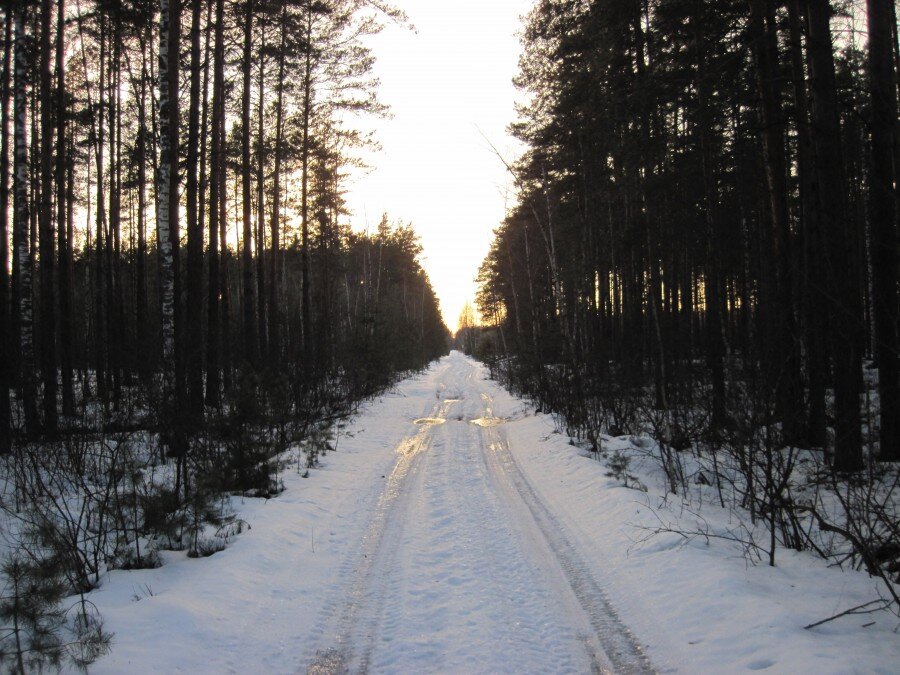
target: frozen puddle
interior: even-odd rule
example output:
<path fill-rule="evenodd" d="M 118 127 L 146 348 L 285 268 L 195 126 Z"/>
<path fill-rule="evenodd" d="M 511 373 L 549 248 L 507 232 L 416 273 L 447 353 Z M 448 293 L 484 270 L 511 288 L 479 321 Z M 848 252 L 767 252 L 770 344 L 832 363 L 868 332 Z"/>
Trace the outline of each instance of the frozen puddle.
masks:
<path fill-rule="evenodd" d="M 481 417 L 476 419 L 470 420 L 470 423 L 482 427 L 490 427 L 497 426 L 503 424 L 507 422 L 507 418 L 489 417 Z"/>
<path fill-rule="evenodd" d="M 440 418 L 428 417 L 424 417 L 413 420 L 413 424 L 418 425 L 437 425 L 445 423 L 447 419 Z"/>

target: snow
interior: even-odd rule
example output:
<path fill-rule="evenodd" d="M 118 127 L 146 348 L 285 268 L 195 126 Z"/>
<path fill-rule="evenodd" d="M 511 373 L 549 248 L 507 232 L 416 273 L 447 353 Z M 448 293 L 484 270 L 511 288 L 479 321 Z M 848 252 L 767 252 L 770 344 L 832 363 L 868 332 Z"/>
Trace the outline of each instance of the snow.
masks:
<path fill-rule="evenodd" d="M 379 672 L 556 672 L 619 671 L 706 672 L 895 673 L 900 651 L 896 617 L 886 613 L 845 617 L 808 631 L 802 626 L 878 597 L 877 584 L 862 573 L 834 570 L 810 555 L 780 551 L 777 568 L 748 564 L 736 543 L 663 534 L 638 543 L 660 519 L 693 528 L 697 517 L 663 498 L 650 467 L 631 467 L 650 492 L 624 488 L 604 467 L 556 432 L 552 418 L 539 414 L 488 379 L 482 366 L 454 352 L 369 405 L 340 434 L 338 445 L 306 479 L 292 471 L 284 476 L 286 491 L 275 499 L 239 499 L 234 506 L 252 528 L 233 539 L 228 548 L 208 558 L 188 559 L 184 553 L 163 552 L 164 566 L 154 570 L 112 571 L 92 596 L 114 636 L 112 652 L 92 667 L 93 672 L 341 672 L 346 669 Z M 712 528 L 728 527 L 729 512 L 706 505 L 702 515 Z M 630 438 L 607 441 L 609 450 L 629 448 Z"/>

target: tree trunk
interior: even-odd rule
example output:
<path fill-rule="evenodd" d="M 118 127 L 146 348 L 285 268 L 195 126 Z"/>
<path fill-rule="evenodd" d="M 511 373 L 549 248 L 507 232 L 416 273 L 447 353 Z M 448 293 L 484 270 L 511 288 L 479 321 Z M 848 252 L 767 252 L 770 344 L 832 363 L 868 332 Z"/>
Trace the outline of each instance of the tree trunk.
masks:
<path fill-rule="evenodd" d="M 309 238 L 309 207 L 308 203 L 309 163 L 310 150 L 309 145 L 310 120 L 312 109 L 312 48 L 311 44 L 312 34 L 312 10 L 307 8 L 306 27 L 306 42 L 303 81 L 302 135 L 301 156 L 301 305 L 303 350 L 308 360 L 312 353 L 311 345 L 310 269 Z"/>
<path fill-rule="evenodd" d="M 54 42 L 51 38 L 53 14 L 53 0 L 41 0 L 40 72 L 40 98 L 41 136 L 39 228 L 40 272 L 40 359 L 43 387 L 43 426 L 45 433 L 53 435 L 57 428 L 57 390 L 55 267 L 56 245 L 53 219 L 54 133 L 52 58 L 52 47 Z"/>
<path fill-rule="evenodd" d="M 811 127 L 816 156 L 816 171 L 819 187 L 820 211 L 826 246 L 825 268 L 830 299 L 831 338 L 835 403 L 835 433 L 834 468 L 839 471 L 856 471 L 863 467 L 859 397 L 861 374 L 862 331 L 863 327 L 856 259 L 852 253 L 856 248 L 856 224 L 846 208 L 846 189 L 830 24 L 831 8 L 828 0 L 806 0 L 809 33 L 807 47 L 811 78 Z"/>
<path fill-rule="evenodd" d="M 287 2 L 281 1 L 281 35 L 278 56 L 278 66 L 275 137 L 272 206 L 270 229 L 271 248 L 270 255 L 270 268 L 268 313 L 269 327 L 269 362 L 276 370 L 281 364 L 280 311 L 280 238 L 281 178 L 283 134 L 283 111 L 287 24 Z"/>
<path fill-rule="evenodd" d="M 177 9 L 171 6 L 169 0 L 160 0 L 160 21 L 158 58 L 159 116 L 159 130 L 160 159 L 158 172 L 157 219 L 157 235 L 159 244 L 160 288 L 162 320 L 162 339 L 164 366 L 168 378 L 174 377 L 175 361 L 175 250 L 177 238 L 177 139 L 178 131 L 177 74 L 178 46 L 177 35 Z M 179 0 L 171 0 L 175 6 Z"/>
<path fill-rule="evenodd" d="M 198 218 L 198 175 L 200 120 L 201 55 L 200 44 L 202 0 L 191 0 L 190 56 L 190 94 L 186 174 L 187 253 L 186 326 L 186 339 L 185 352 L 189 408 L 192 421 L 203 415 L 202 313 L 203 233 Z"/>
<path fill-rule="evenodd" d="M 725 347 L 722 313 L 722 290 L 720 266 L 720 225 L 718 221 L 718 191 L 713 170 L 714 150 L 713 146 L 709 87 L 706 72 L 706 49 L 701 36 L 703 28 L 698 24 L 695 31 L 698 38 L 698 127 L 700 144 L 704 205 L 707 245 L 705 275 L 705 301 L 707 344 L 707 360 L 710 369 L 712 384 L 712 426 L 720 429 L 726 424 Z"/>
<path fill-rule="evenodd" d="M 203 54 L 203 67 L 201 97 L 199 168 L 198 229 L 201 239 L 201 306 L 202 308 L 203 274 L 203 238 L 207 230 L 207 223 L 209 203 L 209 142 L 210 104 L 211 38 L 213 31 L 213 9 L 215 2 L 211 0 L 207 0 Z M 201 388 L 204 382 L 204 370 L 201 366 Z M 202 323 L 201 328 L 200 340 L 205 341 Z M 199 350 L 203 352 L 203 345 Z"/>
<path fill-rule="evenodd" d="M 15 11 L 15 32 L 14 137 L 14 227 L 17 233 L 18 293 L 19 297 L 20 371 L 19 376 L 20 390 L 25 420 L 25 430 L 30 435 L 35 435 L 40 428 L 36 402 L 33 326 L 33 284 L 32 279 L 33 261 L 31 252 L 29 227 L 30 221 L 28 173 L 29 167 L 27 140 L 27 42 L 29 38 L 25 31 L 25 4 L 20 2 Z"/>
<path fill-rule="evenodd" d="M 73 298 L 72 279 L 72 245 L 67 228 L 68 182 L 70 161 L 65 151 L 68 146 L 66 135 L 67 118 L 64 61 L 65 49 L 65 0 L 58 0 L 57 17 L 56 62 L 56 138 L 57 150 L 55 174 L 57 198 L 59 305 L 59 344 L 62 390 L 62 413 L 67 416 L 74 416 L 74 408 L 72 302 Z"/>
<path fill-rule="evenodd" d="M 783 441 L 789 445 L 801 442 L 797 423 L 803 416 L 796 414 L 803 401 L 799 375 L 799 352 L 793 309 L 790 238 L 790 224 L 787 193 L 787 166 L 784 135 L 785 124 L 780 95 L 775 83 L 779 69 L 776 29 L 774 23 L 774 8 L 770 0 L 750 0 L 751 33 L 758 88 L 762 105 L 762 138 L 765 155 L 765 169 L 768 192 L 768 213 L 772 232 L 764 238 L 767 263 L 767 278 L 763 278 L 764 297 L 768 317 L 773 322 L 774 333 L 766 341 L 766 388 L 773 394 L 778 418 L 782 421 Z"/>
<path fill-rule="evenodd" d="M 224 113 L 224 0 L 216 0 L 214 49 L 211 154 L 211 173 L 209 219 L 209 260 L 206 403 L 218 409 L 220 402 L 220 338 L 220 256 L 219 252 L 220 208 L 224 203 Z M 222 255 L 226 252 L 223 246 Z"/>
<path fill-rule="evenodd" d="M 244 21 L 242 71 L 243 85 L 241 123 L 241 172 L 243 208 L 242 273 L 243 347 L 243 356 L 247 364 L 255 367 L 257 360 L 257 348 L 254 292 L 253 283 L 252 254 L 253 229 L 252 208 L 250 133 L 250 107 L 252 60 L 252 44 L 253 0 L 246 0 Z"/>
<path fill-rule="evenodd" d="M 268 348 L 267 339 L 266 303 L 267 299 L 265 265 L 265 166 L 266 162 L 264 124 L 264 90 L 266 37 L 264 24 L 260 21 L 259 73 L 257 119 L 257 218 L 255 256 L 256 254 L 257 312 L 259 347 L 261 362 L 267 363 Z"/>
<path fill-rule="evenodd" d="M 824 342 L 827 326 L 821 311 L 828 299 L 822 291 L 822 236 L 820 224 L 818 186 L 815 173 L 813 144 L 810 131 L 809 106 L 804 65 L 801 24 L 803 15 L 800 0 L 791 0 L 788 4 L 794 96 L 797 117 L 799 186 L 801 199 L 800 232 L 802 251 L 802 269 L 801 292 L 805 318 L 804 327 L 806 346 L 806 367 L 808 382 L 809 413 L 807 427 L 807 442 L 811 447 L 824 448 L 826 443 L 826 414 L 825 401 L 828 366 Z"/>
<path fill-rule="evenodd" d="M 106 98 L 105 84 L 106 80 L 106 69 L 100 66 L 99 73 L 98 100 L 96 113 L 92 112 L 92 124 L 97 127 L 94 134 L 96 169 L 96 214 L 95 227 L 93 283 L 94 322 L 92 335 L 94 346 L 94 366 L 97 385 L 97 394 L 105 405 L 109 400 L 107 382 L 107 344 L 104 337 L 107 318 L 107 309 L 103 294 L 104 264 L 104 245 L 106 225 L 106 206 L 104 183 L 105 118 L 103 114 Z M 107 51 L 106 42 L 106 15 L 101 13 L 99 36 L 100 43 L 99 60 L 101 64 L 105 64 Z"/>
<path fill-rule="evenodd" d="M 135 324 L 137 328 L 136 339 L 139 354 L 144 354 L 143 358 L 138 358 L 137 367 L 142 381 L 146 383 L 150 370 L 150 366 L 154 361 L 151 355 L 155 354 L 148 336 L 148 305 L 146 271 L 147 261 L 146 216 L 147 166 L 147 139 L 150 134 L 146 121 L 148 71 L 147 66 L 146 51 L 152 36 L 152 30 L 148 21 L 145 37 L 141 43 L 141 72 L 140 91 L 138 101 L 138 135 L 137 140 L 138 184 L 137 243 L 135 281 Z"/>
<path fill-rule="evenodd" d="M 880 426 L 880 461 L 900 461 L 900 380 L 898 376 L 897 337 L 897 244 L 894 155 L 897 125 L 897 102 L 892 44 L 893 0 L 867 0 L 869 39 L 868 61 L 872 109 L 871 132 L 872 152 L 871 156 L 869 238 L 871 247 L 873 302 L 875 326 L 875 354 L 879 370 Z"/>
<path fill-rule="evenodd" d="M 14 381 L 14 359 L 11 330 L 12 318 L 10 303 L 9 244 L 9 131 L 11 80 L 12 31 L 13 15 L 11 7 L 7 7 L 4 16 L 3 48 L 2 74 L 0 74 L 0 454 L 7 454 L 11 448 L 11 412 L 10 389 Z"/>
<path fill-rule="evenodd" d="M 105 251 L 106 265 L 105 284 L 107 315 L 106 339 L 113 390 L 112 402 L 115 409 L 119 410 L 124 366 L 125 341 L 123 331 L 123 298 L 121 294 L 121 244 L 120 240 L 121 222 L 121 130 L 120 60 L 122 35 L 121 22 L 117 13 L 111 16 L 113 24 L 112 47 L 110 57 L 108 75 L 109 98 L 109 228 L 106 234 L 106 247 Z"/>

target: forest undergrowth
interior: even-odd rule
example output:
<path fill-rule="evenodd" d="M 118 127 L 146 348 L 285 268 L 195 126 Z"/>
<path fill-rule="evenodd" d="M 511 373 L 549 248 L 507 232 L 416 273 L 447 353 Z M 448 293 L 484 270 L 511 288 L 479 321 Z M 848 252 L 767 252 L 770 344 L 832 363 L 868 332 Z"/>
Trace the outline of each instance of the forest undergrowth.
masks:
<path fill-rule="evenodd" d="M 900 465 L 879 462 L 870 450 L 878 429 L 867 426 L 862 431 L 867 450 L 865 470 L 848 474 L 837 473 L 823 449 L 798 448 L 786 443 L 779 423 L 773 421 L 771 404 L 749 397 L 746 385 L 729 381 L 728 423 L 722 428 L 712 427 L 711 392 L 699 386 L 691 402 L 658 409 L 652 387 L 598 386 L 589 397 L 570 397 L 574 377 L 562 367 L 544 369 L 541 388 L 526 379 L 511 359 L 488 358 L 491 374 L 512 392 L 530 399 L 538 410 L 553 414 L 558 430 L 607 466 L 609 475 L 631 489 L 647 492 L 649 487 L 663 496 L 653 507 L 657 525 L 639 527 L 634 539 L 638 547 L 661 535 L 675 534 L 685 543 L 715 539 L 731 542 L 751 564 L 777 565 L 779 550 L 806 551 L 841 569 L 863 571 L 880 580 L 880 594 L 864 606 L 848 608 L 822 622 L 844 615 L 887 611 L 900 617 Z M 878 420 L 877 383 L 868 369 L 865 419 Z M 727 519 L 705 517 L 708 508 L 726 511 Z M 656 481 L 648 487 L 638 474 Z M 612 439 L 629 441 L 624 449 Z"/>

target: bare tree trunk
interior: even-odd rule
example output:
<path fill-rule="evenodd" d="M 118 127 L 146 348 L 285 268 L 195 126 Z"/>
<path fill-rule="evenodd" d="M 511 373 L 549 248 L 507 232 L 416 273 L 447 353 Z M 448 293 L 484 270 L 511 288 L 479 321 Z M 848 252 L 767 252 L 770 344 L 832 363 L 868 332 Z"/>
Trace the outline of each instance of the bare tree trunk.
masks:
<path fill-rule="evenodd" d="M 822 236 L 820 224 L 818 186 L 815 175 L 814 150 L 810 131 L 809 105 L 804 67 L 801 27 L 802 17 L 801 0 L 791 0 L 788 4 L 795 106 L 797 113 L 798 153 L 798 166 L 801 204 L 800 233 L 802 241 L 802 268 L 801 292 L 805 317 L 806 365 L 808 384 L 809 413 L 807 428 L 807 443 L 813 447 L 824 448 L 826 441 L 826 414 L 825 401 L 828 366 L 825 345 L 825 334 L 828 329 L 821 310 L 826 306 L 827 296 L 822 289 Z"/>
<path fill-rule="evenodd" d="M 879 369 L 880 427 L 880 461 L 900 461 L 900 380 L 898 376 L 897 337 L 897 218 L 894 185 L 896 170 L 894 163 L 897 123 L 897 101 L 891 26 L 894 22 L 893 0 L 867 0 L 869 39 L 868 61 L 872 107 L 871 133 L 872 145 L 870 184 L 870 216 L 869 220 L 873 281 L 873 304 L 875 324 L 875 354 Z"/>
<path fill-rule="evenodd" d="M 809 31 L 807 46 L 811 78 L 811 127 L 815 151 L 823 232 L 827 242 L 825 264 L 830 304 L 832 353 L 834 377 L 835 407 L 835 433 L 834 466 L 837 471 L 856 471 L 863 467 L 859 396 L 861 377 L 862 332 L 863 328 L 856 260 L 854 254 L 857 228 L 846 207 L 846 189 L 830 24 L 831 8 L 828 0 L 806 0 Z"/>
<path fill-rule="evenodd" d="M 112 402 L 115 409 L 119 409 L 124 363 L 124 346 L 122 303 L 123 299 L 118 291 L 121 286 L 120 245 L 121 213 L 121 149 L 120 106 L 121 100 L 119 83 L 121 43 L 121 21 L 116 13 L 111 16 L 113 31 L 108 74 L 109 97 L 109 228 L 106 234 L 106 247 L 105 251 L 106 265 L 105 284 L 107 315 L 106 339 L 113 390 Z"/>
<path fill-rule="evenodd" d="M 20 3 L 15 10 L 15 45 L 14 164 L 14 227 L 17 233 L 20 353 L 20 368 L 19 381 L 25 420 L 25 430 L 30 435 L 35 435 L 40 427 L 36 404 L 33 326 L 33 290 L 32 279 L 33 261 L 31 252 L 29 231 L 30 219 L 28 184 L 29 165 L 27 142 L 27 44 L 29 37 L 25 32 L 25 3 Z"/>
<path fill-rule="evenodd" d="M 188 484 L 186 468 L 187 442 L 185 435 L 186 405 L 183 350 L 181 330 L 179 251 L 179 208 L 178 175 L 179 120 L 178 88 L 179 84 L 180 0 L 160 0 L 159 97 L 160 151 L 158 201 L 158 228 L 164 370 L 163 383 L 167 407 L 166 431 L 170 434 L 166 441 L 170 454 L 177 458 L 174 493 L 178 496 L 183 486 L 184 498 L 188 497 Z"/>
<path fill-rule="evenodd" d="M 766 387 L 774 396 L 777 417 L 781 420 L 784 440 L 788 445 L 800 442 L 797 421 L 803 417 L 796 414 L 803 401 L 802 392 L 799 382 L 799 346 L 796 336 L 792 291 L 790 237 L 790 224 L 787 195 L 787 166 L 784 135 L 785 124 L 780 95 L 774 83 L 779 69 L 776 30 L 774 24 L 774 8 L 770 0 L 750 0 L 750 6 L 753 48 L 758 88 L 762 104 L 762 138 L 765 155 L 765 165 L 771 233 L 764 237 L 767 259 L 769 254 L 774 269 L 769 268 L 762 284 L 769 295 L 764 305 L 774 310 L 770 318 L 775 332 L 766 341 Z"/>
<path fill-rule="evenodd" d="M 66 135 L 67 118 L 64 61 L 65 47 L 65 0 L 58 0 L 57 16 L 56 65 L 56 140 L 57 148 L 55 176 L 57 196 L 58 260 L 59 295 L 59 343 L 62 389 L 62 413 L 67 416 L 74 416 L 74 407 L 72 305 L 73 294 L 72 285 L 72 263 L 71 250 L 72 246 L 67 229 L 69 160 L 65 151 L 68 147 Z"/>
<path fill-rule="evenodd" d="M 223 149 L 224 123 L 223 119 L 224 107 L 224 0 L 216 0 L 214 49 L 211 154 L 211 174 L 209 220 L 209 267 L 208 302 L 206 403 L 214 408 L 220 405 L 220 301 L 221 289 L 219 241 L 221 207 L 224 203 L 224 162 Z M 223 246 L 222 255 L 226 252 Z"/>
<path fill-rule="evenodd" d="M 141 380 L 146 382 L 153 360 L 150 355 L 156 353 L 150 346 L 154 343 L 148 339 L 148 305 L 146 271 L 147 245 L 146 231 L 147 151 L 147 139 L 150 133 L 147 127 L 146 118 L 147 104 L 146 100 L 148 75 L 146 51 L 152 36 L 152 30 L 148 21 L 145 37 L 141 44 L 141 72 L 140 91 L 138 99 L 138 133 L 137 142 L 138 184 L 137 243 L 136 260 L 135 321 L 137 329 L 136 342 L 139 352 L 145 358 L 139 358 L 137 364 Z"/>
<path fill-rule="evenodd" d="M 713 168 L 712 125 L 706 69 L 706 52 L 700 37 L 702 29 L 698 24 L 697 29 L 698 40 L 700 44 L 698 56 L 698 118 L 702 171 L 704 187 L 704 211 L 706 222 L 707 246 L 705 277 L 706 330 L 708 339 L 707 356 L 712 382 L 712 425 L 720 429 L 726 422 L 726 396 L 724 363 L 726 350 L 724 339 L 722 313 L 721 273 L 719 268 L 720 228 L 718 221 L 718 197 Z"/>
<path fill-rule="evenodd" d="M 94 133 L 96 169 L 97 173 L 96 196 L 96 208 L 93 279 L 94 327 L 93 333 L 95 370 L 98 396 L 106 405 L 109 400 L 107 382 L 107 344 L 104 335 L 107 319 L 107 309 L 103 294 L 104 264 L 104 247 L 106 224 L 106 202 L 104 190 L 104 178 L 105 118 L 103 114 L 106 98 L 105 84 L 106 80 L 106 69 L 101 65 L 99 72 L 98 100 L 96 113 L 92 112 L 92 124 L 96 124 L 96 133 Z M 105 64 L 107 51 L 106 40 L 106 15 L 101 13 L 99 37 L 100 43 L 99 58 L 100 64 Z"/>
<path fill-rule="evenodd" d="M 178 125 L 177 80 L 177 42 L 178 31 L 177 9 L 171 8 L 169 0 L 160 0 L 160 21 L 158 58 L 159 116 L 159 129 L 160 159 L 158 172 L 157 219 L 157 233 L 159 245 L 162 318 L 162 337 L 164 368 L 169 378 L 174 377 L 175 363 L 175 250 L 177 238 L 177 129 Z M 181 0 L 170 1 L 176 4 Z"/>
<path fill-rule="evenodd" d="M 282 0 L 281 7 L 280 45 L 278 55 L 278 67 L 275 135 L 272 208 L 270 227 L 271 249 L 268 313 L 269 327 L 269 360 L 273 368 L 278 368 L 281 362 L 280 309 L 280 260 L 281 176 L 283 144 L 283 111 L 287 24 L 287 2 Z"/>
<path fill-rule="evenodd" d="M 256 258 L 257 304 L 257 312 L 259 347 L 261 362 L 267 363 L 268 349 L 267 338 L 266 303 L 267 299 L 265 265 L 265 165 L 264 100 L 265 54 L 266 44 L 265 25 L 260 22 L 259 73 L 257 119 L 257 219 L 255 252 Z"/>
<path fill-rule="evenodd" d="M 205 32 L 203 52 L 203 68 L 201 96 L 199 167 L 198 229 L 201 240 L 201 264 L 200 275 L 201 297 L 200 304 L 202 308 L 203 276 L 203 239 L 207 229 L 207 223 L 209 203 L 209 155 L 210 91 L 211 40 L 213 29 L 213 9 L 215 2 L 211 0 L 207 0 L 205 23 Z M 205 367 L 201 366 L 201 388 L 204 382 Z M 204 342 L 202 321 L 199 339 Z M 207 305 L 207 320 L 209 311 Z M 208 250 L 212 250 L 211 243 Z M 203 345 L 199 350 L 203 352 Z"/>
<path fill-rule="evenodd" d="M 229 252 L 227 242 L 227 168 L 224 162 L 224 134 L 225 104 L 223 99 L 221 104 L 222 132 L 223 151 L 221 155 L 223 159 L 222 168 L 220 172 L 219 224 L 219 235 L 220 263 L 219 261 L 220 281 L 219 286 L 220 298 L 221 332 L 220 339 L 222 362 L 222 380 L 223 390 L 227 391 L 231 389 L 233 382 L 234 353 L 233 349 L 231 327 L 231 289 L 229 285 Z"/>
<path fill-rule="evenodd" d="M 203 415 L 202 330 L 202 311 L 203 233 L 198 218 L 198 171 L 199 153 L 201 64 L 200 41 L 202 0 L 191 0 L 190 59 L 190 94 L 186 176 L 187 248 L 187 285 L 186 340 L 185 351 L 189 408 L 192 420 Z"/>
<path fill-rule="evenodd" d="M 241 169 L 243 212 L 242 268 L 243 347 L 244 360 L 250 365 L 257 365 L 257 344 L 253 279 L 252 258 L 251 248 L 253 239 L 251 172 L 250 145 L 250 112 L 252 49 L 253 0 L 246 0 L 243 32 L 243 56 L 241 65 L 243 82 L 241 125 Z"/>
<path fill-rule="evenodd" d="M 56 245 L 53 218 L 53 179 L 54 173 L 53 150 L 54 130 L 52 60 L 52 34 L 53 7 L 52 0 L 41 0 L 40 75 L 41 136 L 39 230 L 40 252 L 40 359 L 43 387 L 43 427 L 46 434 L 55 434 L 57 427 L 57 389 L 55 270 Z"/>
<path fill-rule="evenodd" d="M 301 237 L 301 309 L 303 348 L 308 360 L 312 352 L 310 292 L 309 220 L 308 190 L 309 176 L 309 137 L 312 106 L 312 15 L 312 10 L 307 8 L 306 25 L 306 46 L 303 81 L 302 137 L 301 156 L 301 222 L 302 226 Z"/>
<path fill-rule="evenodd" d="M 9 124 L 10 110 L 9 99 L 11 91 L 11 68 L 13 11 L 11 7 L 7 7 L 4 17 L 2 74 L 0 74 L 0 454 L 7 454 L 11 448 L 11 410 L 10 389 L 14 381 L 14 357 L 11 332 L 12 317 L 10 304 L 9 245 Z"/>

